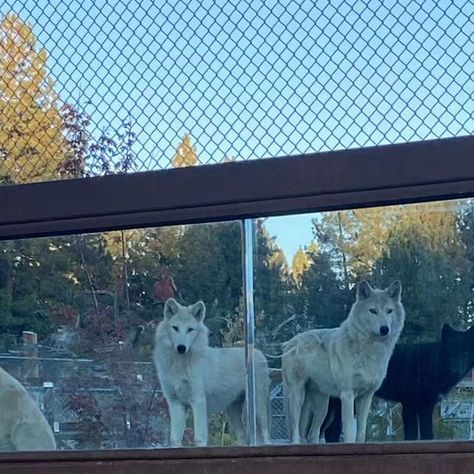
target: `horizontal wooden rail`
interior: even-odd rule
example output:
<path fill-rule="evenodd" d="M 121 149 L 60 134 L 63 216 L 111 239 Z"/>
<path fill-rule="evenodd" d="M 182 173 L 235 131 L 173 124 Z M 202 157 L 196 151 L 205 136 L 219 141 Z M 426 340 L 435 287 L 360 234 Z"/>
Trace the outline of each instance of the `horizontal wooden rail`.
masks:
<path fill-rule="evenodd" d="M 474 136 L 448 139 L 269 159 L 134 174 L 0 187 L 0 239 L 6 239 L 140 227 L 205 222 L 297 213 L 465 197 L 474 195 Z"/>
<path fill-rule="evenodd" d="M 37 474 L 52 474 L 56 473 L 81 474 L 85 471 L 89 474 L 187 474 L 191 473 L 202 474 L 218 473 L 233 474 L 284 474 L 288 473 L 309 474 L 332 474 L 336 473 L 353 474 L 414 474 L 425 473 L 454 474 L 471 473 L 474 460 L 474 442 L 461 442 L 441 443 L 425 443 L 373 444 L 354 445 L 282 446 L 247 448 L 203 448 L 121 451 L 75 452 L 4 454 L 0 455 L 0 474 L 16 474 L 20 472 L 33 472 Z"/>

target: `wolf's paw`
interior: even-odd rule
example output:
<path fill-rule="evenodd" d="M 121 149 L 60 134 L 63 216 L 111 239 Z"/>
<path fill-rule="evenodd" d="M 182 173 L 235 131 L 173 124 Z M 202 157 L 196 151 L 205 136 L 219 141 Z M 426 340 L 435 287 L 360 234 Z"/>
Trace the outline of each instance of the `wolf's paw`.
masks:
<path fill-rule="evenodd" d="M 182 446 L 182 442 L 178 441 L 176 441 L 170 440 L 168 447 L 173 448 L 181 448 Z"/>

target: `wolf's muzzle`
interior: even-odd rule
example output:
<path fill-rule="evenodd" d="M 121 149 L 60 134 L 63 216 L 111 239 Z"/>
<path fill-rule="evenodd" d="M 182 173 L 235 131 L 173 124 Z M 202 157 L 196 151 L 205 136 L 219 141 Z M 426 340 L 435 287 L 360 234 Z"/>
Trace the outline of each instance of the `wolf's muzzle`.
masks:
<path fill-rule="evenodd" d="M 177 348 L 178 353 L 183 354 L 186 352 L 186 346 L 184 345 L 178 345 Z"/>
<path fill-rule="evenodd" d="M 388 326 L 381 326 L 380 329 L 380 333 L 383 337 L 384 336 L 388 335 L 390 331 Z"/>

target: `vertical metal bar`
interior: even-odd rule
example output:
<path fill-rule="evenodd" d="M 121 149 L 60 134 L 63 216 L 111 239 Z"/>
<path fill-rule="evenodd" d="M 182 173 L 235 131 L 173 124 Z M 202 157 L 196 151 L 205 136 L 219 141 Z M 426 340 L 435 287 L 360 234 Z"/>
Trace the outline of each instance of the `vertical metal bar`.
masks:
<path fill-rule="evenodd" d="M 255 383 L 255 363 L 254 359 L 255 337 L 254 296 L 254 270 L 253 266 L 254 248 L 254 240 L 253 223 L 252 219 L 243 219 L 242 234 L 243 250 L 242 254 L 243 264 L 243 285 L 245 305 L 245 353 L 246 375 L 246 432 L 247 442 L 249 446 L 256 446 L 257 442 L 256 436 Z"/>

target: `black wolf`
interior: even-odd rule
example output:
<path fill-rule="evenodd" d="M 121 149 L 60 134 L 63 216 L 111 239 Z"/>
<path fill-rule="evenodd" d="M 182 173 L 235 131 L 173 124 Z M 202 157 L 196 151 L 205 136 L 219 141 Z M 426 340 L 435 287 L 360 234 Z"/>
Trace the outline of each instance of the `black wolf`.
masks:
<path fill-rule="evenodd" d="M 458 331 L 445 324 L 442 329 L 441 340 L 436 342 L 411 344 L 397 344 L 388 366 L 387 374 L 380 388 L 374 395 L 380 398 L 401 403 L 405 440 L 414 440 L 419 439 L 426 440 L 433 439 L 433 413 L 435 405 L 440 401 L 442 395 L 446 394 L 462 380 L 474 365 L 474 326 L 466 331 Z M 326 442 L 335 442 L 339 441 L 342 428 L 341 423 L 341 407 L 339 399 L 331 398 L 329 408 L 328 415 L 322 429 L 324 430 Z"/>

